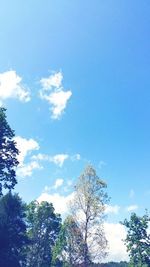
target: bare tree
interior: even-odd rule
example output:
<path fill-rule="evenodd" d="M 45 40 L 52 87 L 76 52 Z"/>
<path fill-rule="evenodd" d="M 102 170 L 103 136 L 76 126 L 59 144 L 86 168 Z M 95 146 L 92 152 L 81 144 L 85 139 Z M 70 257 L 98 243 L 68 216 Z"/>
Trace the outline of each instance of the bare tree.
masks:
<path fill-rule="evenodd" d="M 105 188 L 107 187 L 105 182 L 98 177 L 95 171 L 92 166 L 87 166 L 83 173 L 79 178 L 75 187 L 75 194 L 73 199 L 70 204 L 70 210 L 74 219 L 80 230 L 83 236 L 84 247 L 83 254 L 83 259 L 82 266 L 87 267 L 92 261 L 96 260 L 100 261 L 100 259 L 106 256 L 107 240 L 106 240 L 103 228 L 104 214 L 106 204 L 109 200 L 107 193 L 105 192 Z"/>

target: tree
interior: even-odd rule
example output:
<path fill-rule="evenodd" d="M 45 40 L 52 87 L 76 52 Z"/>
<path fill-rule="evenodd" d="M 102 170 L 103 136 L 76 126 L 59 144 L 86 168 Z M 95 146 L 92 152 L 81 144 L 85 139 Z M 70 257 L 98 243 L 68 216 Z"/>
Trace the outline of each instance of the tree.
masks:
<path fill-rule="evenodd" d="M 75 187 L 75 191 L 74 198 L 70 206 L 70 210 L 74 219 L 80 230 L 83 236 L 84 249 L 83 252 L 83 266 L 87 267 L 92 260 L 99 260 L 104 257 L 105 257 L 106 253 L 105 251 L 107 246 L 107 243 L 103 229 L 103 220 L 104 218 L 105 204 L 109 201 L 107 193 L 103 191 L 106 187 L 106 183 L 98 177 L 95 171 L 92 166 L 88 166 L 83 173 L 79 178 Z"/>
<path fill-rule="evenodd" d="M 52 250 L 55 244 L 60 230 L 61 224 L 61 220 L 60 215 L 56 214 L 55 214 L 54 210 L 53 205 L 47 202 L 42 202 L 40 205 L 37 201 L 33 201 L 28 205 L 27 210 L 28 233 L 31 243 L 28 250 L 27 265 L 27 266 L 32 267 L 47 267 L 51 266 L 52 254 Z"/>
<path fill-rule="evenodd" d="M 148 226 L 150 219 L 147 213 L 143 216 L 142 217 L 138 216 L 134 213 L 132 213 L 129 222 L 126 218 L 122 224 L 126 226 L 127 228 L 127 236 L 125 240 L 125 243 L 127 247 L 127 251 L 129 252 L 130 260 L 130 266 L 139 267 L 146 267 L 150 266 L 150 236 L 147 231 L 148 230 Z"/>
<path fill-rule="evenodd" d="M 119 262 L 115 262 L 101 263 L 95 263 L 90 266 L 92 267 L 129 267 L 128 263 L 123 261 Z"/>
<path fill-rule="evenodd" d="M 53 252 L 53 266 L 67 266 L 71 267 L 74 266 L 79 266 L 79 263 L 83 261 L 84 244 L 83 240 L 83 236 L 77 224 L 72 216 L 67 216 L 61 228 L 57 242 Z"/>
<path fill-rule="evenodd" d="M 58 238 L 54 247 L 53 246 L 52 257 L 52 266 L 55 267 L 60 267 L 65 266 L 66 262 L 66 255 L 64 255 L 64 253 L 66 246 L 66 236 L 65 229 L 66 231 L 66 226 L 65 221 L 61 226 L 60 232 L 59 233 Z"/>
<path fill-rule="evenodd" d="M 25 213 L 25 204 L 23 204 L 21 200 L 17 194 L 14 195 L 10 192 L 4 196 L 0 198 L 0 266 L 11 267 L 18 267 L 23 266 L 24 262 L 25 262 L 24 247 L 28 244 L 28 240 L 26 232 Z"/>
<path fill-rule="evenodd" d="M 14 132 L 10 127 L 7 121 L 5 111 L 6 113 L 6 108 L 0 108 L 0 195 L 2 195 L 2 188 L 10 190 L 14 188 L 15 184 L 17 183 L 15 169 L 19 163 L 17 159 L 17 155 L 19 154 L 17 147 L 16 149 L 16 144 L 14 140 L 13 141 L 14 136 Z"/>

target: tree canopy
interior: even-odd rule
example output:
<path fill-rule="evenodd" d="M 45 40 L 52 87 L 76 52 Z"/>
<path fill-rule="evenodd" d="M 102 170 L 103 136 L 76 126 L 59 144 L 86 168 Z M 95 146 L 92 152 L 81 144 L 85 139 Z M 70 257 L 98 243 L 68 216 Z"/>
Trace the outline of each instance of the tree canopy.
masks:
<path fill-rule="evenodd" d="M 17 194 L 12 195 L 11 191 L 4 196 L 0 198 L 0 266 L 16 267 L 23 266 L 23 265 L 25 261 L 24 249 L 27 244 L 28 244 L 28 240 L 26 232 L 25 213 L 25 206 Z"/>
<path fill-rule="evenodd" d="M 138 216 L 134 213 L 132 213 L 130 220 L 125 219 L 123 223 L 126 227 L 127 229 L 127 236 L 125 240 L 125 243 L 127 247 L 127 251 L 129 252 L 130 260 L 130 266 L 139 267 L 146 267 L 150 266 L 150 236 L 148 233 L 148 226 L 150 219 L 147 213 L 143 216 Z"/>
<path fill-rule="evenodd" d="M 17 156 L 19 153 L 18 149 L 16 148 L 16 144 L 14 140 L 13 141 L 14 136 L 14 132 L 10 127 L 7 121 L 6 114 L 6 109 L 1 107 L 0 110 L 0 195 L 2 195 L 3 188 L 9 190 L 13 189 L 17 182 L 16 178 L 16 174 L 15 170 L 17 166 L 19 163 L 17 159 Z"/>
<path fill-rule="evenodd" d="M 60 215 L 56 214 L 55 215 L 54 209 L 52 204 L 47 202 L 42 202 L 41 204 L 36 201 L 32 201 L 27 207 L 27 214 L 28 232 L 28 236 L 29 238 L 31 243 L 28 249 L 27 264 L 27 266 L 32 267 L 48 267 L 51 265 L 52 257 L 52 250 L 55 244 L 60 230 L 61 224 L 61 220 Z"/>

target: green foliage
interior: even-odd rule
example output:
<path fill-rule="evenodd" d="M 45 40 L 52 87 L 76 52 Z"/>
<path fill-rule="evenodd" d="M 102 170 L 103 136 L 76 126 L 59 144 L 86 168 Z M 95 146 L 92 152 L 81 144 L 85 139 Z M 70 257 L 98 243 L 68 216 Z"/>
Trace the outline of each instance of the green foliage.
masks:
<path fill-rule="evenodd" d="M 65 261 L 69 262 L 69 265 L 72 266 L 78 265 L 81 262 L 83 262 L 84 248 L 84 243 L 83 236 L 81 230 L 78 226 L 78 225 L 72 216 L 68 216 L 65 221 L 64 224 L 64 228 L 65 234 L 66 242 L 65 251 L 67 256 L 68 254 L 68 259 Z"/>
<path fill-rule="evenodd" d="M 129 264 L 126 262 L 122 261 L 120 262 L 115 262 L 101 263 L 96 263 L 91 265 L 90 267 L 129 267 Z"/>
<path fill-rule="evenodd" d="M 53 266 L 58 266 L 58 262 L 59 264 L 63 261 L 63 266 L 75 266 L 79 265 L 80 262 L 83 262 L 84 244 L 83 240 L 83 236 L 78 226 L 74 220 L 73 216 L 68 216 L 65 220 L 61 228 L 57 242 L 53 252 Z"/>
<path fill-rule="evenodd" d="M 127 228 L 127 238 L 125 239 L 125 243 L 127 247 L 127 251 L 129 252 L 130 260 L 130 266 L 139 267 L 146 267 L 150 266 L 150 236 L 147 231 L 148 229 L 148 224 L 150 220 L 150 219 L 147 214 L 141 217 L 136 215 L 137 214 L 133 213 L 129 221 L 125 220 L 123 223 Z"/>
<path fill-rule="evenodd" d="M 64 224 L 60 226 L 62 227 L 61 228 L 59 233 L 58 238 L 54 247 L 53 246 L 52 259 L 52 265 L 53 267 L 57 267 L 57 266 L 59 267 L 64 266 L 65 260 L 65 255 L 63 255 L 63 251 L 65 250 L 66 244 L 66 239 L 65 228 L 65 224 Z"/>
<path fill-rule="evenodd" d="M 72 215 L 82 234 L 83 238 L 84 247 L 83 252 L 83 266 L 89 266 L 90 262 L 95 260 L 99 260 L 104 257 L 105 257 L 106 253 L 105 251 L 107 246 L 107 243 L 103 229 L 103 224 L 105 205 L 109 201 L 107 194 L 104 190 L 106 187 L 106 183 L 98 177 L 95 171 L 92 166 L 88 166 L 83 173 L 79 178 L 75 187 L 75 195 L 73 200 L 71 204 L 71 211 Z"/>
<path fill-rule="evenodd" d="M 0 198 L 0 266 L 16 267 L 23 266 L 23 265 L 25 261 L 24 248 L 28 243 L 28 239 L 26 234 L 25 213 L 25 206 L 20 199 L 17 194 L 13 195 L 10 192 L 4 196 Z"/>
<path fill-rule="evenodd" d="M 10 128 L 6 119 L 6 113 L 5 115 L 6 109 L 2 108 L 0 108 L 0 195 L 2 195 L 2 189 L 13 189 L 16 183 L 17 183 L 15 169 L 18 164 L 17 157 L 18 153 L 19 153 L 16 147 L 15 141 L 13 139 L 14 135 L 14 131 Z"/>
<path fill-rule="evenodd" d="M 61 220 L 60 215 L 56 214 L 55 214 L 54 210 L 53 205 L 48 203 L 49 202 L 42 202 L 40 205 L 37 201 L 33 201 L 28 205 L 27 210 L 28 233 L 28 235 L 31 241 L 31 243 L 28 249 L 27 266 L 32 267 L 47 267 L 51 266 L 52 254 L 52 250 L 55 244 L 60 230 L 61 224 Z"/>

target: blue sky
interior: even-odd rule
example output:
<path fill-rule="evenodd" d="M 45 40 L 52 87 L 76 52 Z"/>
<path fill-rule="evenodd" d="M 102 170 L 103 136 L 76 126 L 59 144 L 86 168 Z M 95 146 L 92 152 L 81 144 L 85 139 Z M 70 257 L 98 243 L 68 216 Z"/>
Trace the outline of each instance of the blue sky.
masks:
<path fill-rule="evenodd" d="M 73 1 L 66 0 L 44 1 L 1 1 L 0 19 L 0 103 L 7 107 L 8 122 L 15 131 L 18 144 L 21 151 L 21 162 L 18 172 L 18 183 L 16 190 L 22 196 L 23 200 L 28 202 L 34 199 L 46 198 L 54 202 L 58 209 L 71 195 L 75 181 L 87 164 L 91 163 L 100 175 L 108 184 L 108 192 L 111 199 L 108 209 L 107 227 L 113 228 L 118 227 L 118 222 L 129 216 L 131 211 L 135 211 L 139 214 L 144 214 L 145 207 L 149 209 L 150 183 L 150 170 L 149 166 L 150 158 L 150 126 L 149 122 L 150 112 L 150 82 L 149 78 L 150 66 L 150 4 L 148 0 L 142 2 L 138 0 L 126 1 L 115 0 Z M 125 258 L 123 248 L 114 255 L 112 250 L 112 259 L 120 260 L 119 255 Z"/>

